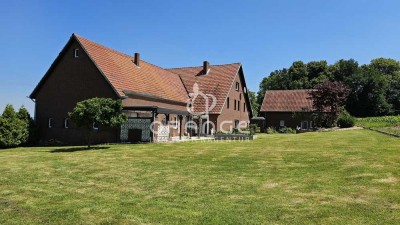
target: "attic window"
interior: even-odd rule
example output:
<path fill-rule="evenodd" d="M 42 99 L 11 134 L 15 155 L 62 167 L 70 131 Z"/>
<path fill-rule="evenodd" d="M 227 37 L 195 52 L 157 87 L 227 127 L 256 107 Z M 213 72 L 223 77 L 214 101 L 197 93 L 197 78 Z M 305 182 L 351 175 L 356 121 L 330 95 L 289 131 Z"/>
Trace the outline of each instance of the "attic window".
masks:
<path fill-rule="evenodd" d="M 236 82 L 236 91 L 239 91 L 239 82 Z"/>
<path fill-rule="evenodd" d="M 77 48 L 75 49 L 74 50 L 74 58 L 78 58 L 79 56 L 79 49 Z"/>

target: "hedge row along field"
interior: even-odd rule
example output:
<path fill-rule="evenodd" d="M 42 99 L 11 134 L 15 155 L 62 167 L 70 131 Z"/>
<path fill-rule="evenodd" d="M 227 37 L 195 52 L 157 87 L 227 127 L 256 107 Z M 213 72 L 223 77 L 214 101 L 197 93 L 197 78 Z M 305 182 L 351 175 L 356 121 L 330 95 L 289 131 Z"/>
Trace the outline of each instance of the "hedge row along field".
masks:
<path fill-rule="evenodd" d="M 400 116 L 383 116 L 381 117 L 373 117 L 361 118 L 357 118 L 356 123 L 357 126 L 360 126 L 386 132 L 394 134 L 400 135 Z"/>

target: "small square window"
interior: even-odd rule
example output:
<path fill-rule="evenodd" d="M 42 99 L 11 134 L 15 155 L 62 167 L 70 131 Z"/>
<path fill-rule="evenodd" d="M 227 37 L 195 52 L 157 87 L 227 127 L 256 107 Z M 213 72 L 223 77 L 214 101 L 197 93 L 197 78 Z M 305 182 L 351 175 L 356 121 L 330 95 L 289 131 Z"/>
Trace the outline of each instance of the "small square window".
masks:
<path fill-rule="evenodd" d="M 74 49 L 74 58 L 78 58 L 79 56 L 79 49 Z"/>
<path fill-rule="evenodd" d="M 284 120 L 280 120 L 280 127 L 284 127 L 285 125 L 285 121 Z"/>
<path fill-rule="evenodd" d="M 95 123 L 93 123 L 93 128 L 94 130 L 98 130 L 99 128 L 97 124 Z"/>
<path fill-rule="evenodd" d="M 52 128 L 53 126 L 53 120 L 54 119 L 50 118 L 48 120 L 48 128 Z"/>

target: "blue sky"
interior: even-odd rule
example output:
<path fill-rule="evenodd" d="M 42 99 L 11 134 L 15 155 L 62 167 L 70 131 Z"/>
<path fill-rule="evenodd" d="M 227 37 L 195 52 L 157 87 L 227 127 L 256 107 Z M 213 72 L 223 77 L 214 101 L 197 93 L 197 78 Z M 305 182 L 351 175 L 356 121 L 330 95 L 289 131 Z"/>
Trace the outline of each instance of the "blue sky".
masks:
<path fill-rule="evenodd" d="M 316 1 L 312 0 L 296 1 L 197 1 L 51 1 L 0 1 L 0 41 L 1 45 L 0 64 L 0 111 L 8 103 L 12 103 L 17 108 L 23 104 L 33 113 L 34 104 L 25 96 L 28 96 L 54 60 L 73 32 L 81 35 L 89 39 L 129 54 L 140 51 L 142 59 L 163 67 L 177 67 L 201 65 L 202 61 L 207 60 L 212 64 L 220 64 L 236 62 L 242 62 L 249 89 L 256 91 L 261 80 L 273 70 L 288 67 L 295 60 L 311 61 L 326 59 L 330 64 L 342 58 L 346 59 L 353 58 L 363 64 L 376 57 L 388 57 L 400 60 L 400 1 L 355 0 L 351 1 Z"/>

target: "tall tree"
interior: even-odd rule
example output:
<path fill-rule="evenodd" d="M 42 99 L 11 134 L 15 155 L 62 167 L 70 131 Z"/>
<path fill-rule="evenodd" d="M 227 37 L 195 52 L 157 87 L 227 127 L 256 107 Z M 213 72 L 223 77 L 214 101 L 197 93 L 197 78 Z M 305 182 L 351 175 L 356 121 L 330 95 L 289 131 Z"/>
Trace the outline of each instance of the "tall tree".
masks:
<path fill-rule="evenodd" d="M 292 89 L 303 89 L 308 88 L 310 87 L 308 75 L 307 66 L 304 62 L 300 61 L 295 61 L 291 66 L 288 71 L 290 80 L 293 81 L 289 84 L 289 88 Z"/>
<path fill-rule="evenodd" d="M 388 75 L 394 74 L 396 72 L 400 71 L 400 63 L 397 61 L 393 59 L 387 58 L 379 58 L 371 60 L 370 66 L 378 71 L 383 74 Z"/>
<path fill-rule="evenodd" d="M 316 86 L 314 90 L 310 91 L 310 96 L 313 101 L 313 107 L 317 115 L 316 122 L 317 126 L 325 126 L 330 127 L 334 126 L 346 102 L 349 92 L 349 88 L 340 82 L 326 82 L 317 86 Z"/>
<path fill-rule="evenodd" d="M 357 73 L 359 67 L 358 62 L 353 59 L 346 60 L 342 59 L 341 59 L 331 66 L 332 80 L 337 81 L 343 82 L 347 84 L 346 80 L 353 75 Z"/>
<path fill-rule="evenodd" d="M 94 98 L 86 100 L 77 103 L 76 107 L 68 115 L 77 127 L 85 128 L 87 132 L 87 138 L 88 148 L 92 147 L 91 146 L 92 136 L 94 132 L 94 125 L 105 127 L 114 127 L 118 126 L 122 124 L 127 121 L 127 117 L 122 111 L 122 104 L 120 100 L 115 100 L 108 98 Z"/>
<path fill-rule="evenodd" d="M 22 105 L 17 113 L 18 118 L 23 121 L 25 121 L 28 131 L 28 137 L 25 143 L 23 144 L 29 144 L 31 145 L 36 144 L 37 138 L 37 134 L 38 134 L 36 126 L 34 121 L 30 115 L 27 109 L 23 106 Z"/>
<path fill-rule="evenodd" d="M 378 116 L 387 115 L 392 113 L 392 105 L 390 105 L 386 97 L 387 90 L 389 86 L 389 81 L 388 77 L 372 66 L 368 65 L 365 65 L 360 68 L 360 72 L 352 76 L 350 84 L 351 92 L 347 105 L 347 109 L 352 115 L 360 117 L 373 116 Z"/>
<path fill-rule="evenodd" d="M 248 92 L 249 94 L 250 102 L 253 115 L 254 117 L 258 116 L 259 108 L 260 105 L 257 102 L 257 98 L 255 92 L 250 91 Z"/>

